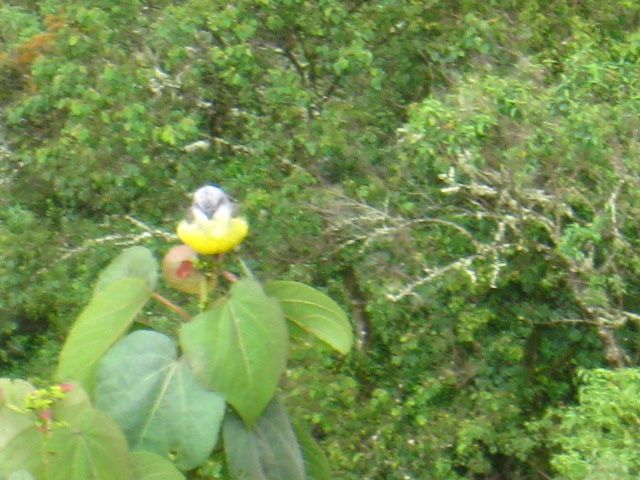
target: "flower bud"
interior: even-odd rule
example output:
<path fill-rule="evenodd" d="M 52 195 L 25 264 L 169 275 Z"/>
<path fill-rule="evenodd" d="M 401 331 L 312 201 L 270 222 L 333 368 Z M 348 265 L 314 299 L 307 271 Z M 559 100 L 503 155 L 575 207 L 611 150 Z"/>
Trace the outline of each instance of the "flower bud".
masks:
<path fill-rule="evenodd" d="M 176 289 L 189 294 L 199 294 L 201 290 L 201 286 L 203 281 L 207 283 L 207 289 L 212 290 L 216 284 L 213 279 L 207 280 L 206 276 L 195 268 L 195 263 L 198 254 L 187 245 L 180 245 L 174 247 L 169 250 L 163 259 L 162 266 L 163 277 L 169 285 Z"/>

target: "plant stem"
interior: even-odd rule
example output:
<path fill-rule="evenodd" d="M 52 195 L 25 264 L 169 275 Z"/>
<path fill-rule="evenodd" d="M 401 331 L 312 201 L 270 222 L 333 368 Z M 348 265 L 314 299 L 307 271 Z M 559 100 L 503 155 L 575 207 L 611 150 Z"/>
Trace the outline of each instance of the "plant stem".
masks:
<path fill-rule="evenodd" d="M 161 295 L 156 292 L 152 292 L 152 298 L 153 298 L 161 303 L 182 317 L 187 320 L 191 320 L 191 315 L 186 311 Z"/>
<path fill-rule="evenodd" d="M 201 278 L 199 288 L 200 286 L 199 297 L 200 300 L 199 305 L 201 312 L 206 308 L 208 301 L 208 279 L 206 275 Z"/>
<path fill-rule="evenodd" d="M 251 279 L 255 279 L 254 275 L 244 261 L 240 258 L 238 258 L 238 261 L 245 276 Z"/>
<path fill-rule="evenodd" d="M 233 283 L 237 282 L 239 280 L 238 276 L 231 272 L 227 271 L 223 271 L 221 274 L 223 278 L 227 280 L 228 282 Z"/>

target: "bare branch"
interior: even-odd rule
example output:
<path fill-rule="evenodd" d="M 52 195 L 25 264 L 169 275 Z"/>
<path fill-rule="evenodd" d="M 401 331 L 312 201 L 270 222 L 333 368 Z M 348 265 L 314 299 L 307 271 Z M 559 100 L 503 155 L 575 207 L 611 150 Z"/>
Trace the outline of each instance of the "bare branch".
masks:
<path fill-rule="evenodd" d="M 497 286 L 503 270 L 516 251 L 543 253 L 546 260 L 562 266 L 573 300 L 573 306 L 579 310 L 578 318 L 557 320 L 557 323 L 580 323 L 594 327 L 602 342 L 604 354 L 611 366 L 618 367 L 628 363 L 627 355 L 616 338 L 616 332 L 630 321 L 640 323 L 640 315 L 624 308 L 623 288 L 610 283 L 610 278 L 623 278 L 626 260 L 633 251 L 634 242 L 625 235 L 621 222 L 631 213 L 623 194 L 628 187 L 640 188 L 640 176 L 635 172 L 629 172 L 622 162 L 615 162 L 614 169 L 617 176 L 603 202 L 571 185 L 564 187 L 548 184 L 546 188 L 517 181 L 507 169 L 474 166 L 469 152 L 463 152 L 448 172 L 438 176 L 443 185 L 439 191 L 452 200 L 445 203 L 426 194 L 415 193 L 425 203 L 415 210 L 421 214 L 412 219 L 391 212 L 388 207 L 378 208 L 350 199 L 338 196 L 325 215 L 329 233 L 340 240 L 337 251 L 356 244 L 363 253 L 371 249 L 376 240 L 399 238 L 409 242 L 434 228 L 448 228 L 457 238 L 466 240 L 469 250 L 448 262 L 433 261 L 421 255 L 405 257 L 393 267 L 401 276 L 404 269 L 422 272 L 400 285 L 389 289 L 385 297 L 393 303 L 412 296 L 419 297 L 417 291 L 421 286 L 437 281 L 450 272 L 461 271 L 474 283 L 481 278 L 491 289 Z M 567 227 L 574 225 L 602 240 L 577 240 L 575 255 L 567 251 L 566 242 L 571 240 Z M 585 206 L 590 213 L 587 217 L 575 215 L 573 209 L 575 205 Z M 543 238 L 530 236 L 532 228 L 544 232 Z M 595 224 L 596 219 L 608 219 L 605 223 Z M 441 231 L 432 238 L 441 238 Z"/>
<path fill-rule="evenodd" d="M 168 241 L 173 241 L 177 238 L 175 234 L 148 225 L 132 216 L 127 215 L 123 217 L 143 232 L 138 233 L 116 234 L 112 234 L 86 240 L 79 246 L 66 250 L 54 263 L 43 268 L 37 271 L 36 275 L 44 274 L 54 266 L 69 259 L 87 252 L 95 247 L 106 244 L 110 244 L 116 246 L 133 246 L 151 238 L 162 238 Z"/>

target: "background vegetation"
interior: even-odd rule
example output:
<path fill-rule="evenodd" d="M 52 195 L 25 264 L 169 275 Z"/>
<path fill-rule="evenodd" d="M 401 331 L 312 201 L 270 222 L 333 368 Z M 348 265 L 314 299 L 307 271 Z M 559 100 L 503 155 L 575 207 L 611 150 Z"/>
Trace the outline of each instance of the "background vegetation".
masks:
<path fill-rule="evenodd" d="M 71 321 L 88 298 L 96 273 L 127 244 L 142 244 L 160 250 L 188 202 L 188 193 L 205 183 L 219 183 L 241 202 L 253 232 L 242 253 L 264 278 L 286 277 L 321 286 L 351 311 L 359 349 L 347 359 L 294 350 L 286 382 L 298 416 L 310 422 L 339 479 L 633 479 L 640 474 L 639 438 L 640 272 L 638 221 L 640 210 L 640 4 L 626 0 L 465 2 L 401 0 L 174 0 L 43 0 L 6 0 L 0 8 L 0 366 L 4 375 L 45 378 Z M 61 297 L 62 284 L 72 293 Z"/>

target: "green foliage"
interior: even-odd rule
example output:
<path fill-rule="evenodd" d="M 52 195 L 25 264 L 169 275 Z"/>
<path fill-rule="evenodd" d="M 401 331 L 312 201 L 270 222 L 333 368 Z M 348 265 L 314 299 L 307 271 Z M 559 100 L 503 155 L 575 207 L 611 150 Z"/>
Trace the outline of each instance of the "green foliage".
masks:
<path fill-rule="evenodd" d="M 184 480 L 184 476 L 175 468 L 171 462 L 156 454 L 145 451 L 137 451 L 130 454 L 132 473 L 132 477 L 139 480 L 151 480 L 159 478 L 167 480 Z"/>
<path fill-rule="evenodd" d="M 116 420 L 123 430 L 131 448 L 154 452 L 166 458 L 171 453 L 178 467 L 184 470 L 189 470 L 201 464 L 207 459 L 217 442 L 217 433 L 220 429 L 225 407 L 224 399 L 216 393 L 206 391 L 198 385 L 193 374 L 183 359 L 176 359 L 176 347 L 170 338 L 156 332 L 143 330 L 132 333 L 116 344 L 101 360 L 94 392 L 96 406 Z"/>
<path fill-rule="evenodd" d="M 226 455 L 233 478 L 241 479 L 274 480 L 286 478 L 293 480 L 303 480 L 307 478 L 303 461 L 298 443 L 284 407 L 278 400 L 273 400 L 266 408 L 260 418 L 251 429 L 236 415 L 230 414 L 224 419 L 223 432 Z"/>
<path fill-rule="evenodd" d="M 9 394 L 3 405 L 3 409 L 11 409 L 17 416 L 11 423 L 3 424 L 3 434 L 8 428 L 11 433 L 0 451 L 0 473 L 8 476 L 16 472 L 27 471 L 36 478 L 60 479 L 65 478 L 76 479 L 97 477 L 130 479 L 129 461 L 126 440 L 115 422 L 106 415 L 87 404 L 79 404 L 74 409 L 58 408 L 55 420 L 51 409 L 38 407 L 28 408 L 30 398 L 41 392 L 34 389 L 27 393 L 22 385 L 12 385 L 3 380 L 3 391 Z M 22 395 L 15 391 L 16 387 L 21 389 Z M 19 430 L 15 429 L 16 424 L 22 425 Z M 64 402 L 64 397 L 58 401 Z"/>
<path fill-rule="evenodd" d="M 33 434 L 33 426 L 32 421 L 23 415 L 15 406 L 22 406 L 25 400 L 34 390 L 33 386 L 22 380 L 16 380 L 0 379 L 0 386 L 2 393 L 0 400 L 0 417 L 3 427 L 0 433 L 0 457 L 3 466 L 0 472 L 3 476 L 19 470 L 21 464 L 34 471 L 33 466 L 37 466 L 37 456 L 25 448 L 25 442 L 29 447 L 29 441 Z"/>
<path fill-rule="evenodd" d="M 125 250 L 102 271 L 90 302 L 71 329 L 60 356 L 56 377 L 75 383 L 65 383 L 38 390 L 25 381 L 0 379 L 0 476 L 31 476 L 37 480 L 95 478 L 118 479 L 148 478 L 158 474 L 164 478 L 183 478 L 177 469 L 188 471 L 205 465 L 219 441 L 219 431 L 223 430 L 225 459 L 233 479 L 316 478 L 318 472 L 328 472 L 327 462 L 308 435 L 304 438 L 305 451 L 311 451 L 311 472 L 308 477 L 298 441 L 283 405 L 274 396 L 287 362 L 288 332 L 280 301 L 267 295 L 253 278 L 240 279 L 220 271 L 219 258 L 194 259 L 201 267 L 215 270 L 202 272 L 202 284 L 226 275 L 234 282 L 226 297 L 221 297 L 194 319 L 184 310 L 150 289 L 156 285 L 157 264 L 151 252 L 141 246 Z M 176 341 L 160 332 L 140 329 L 122 338 L 151 296 L 189 321 L 179 328 L 183 356 L 179 356 Z M 331 302 L 321 292 L 297 283 L 297 302 Z M 344 334 L 344 326 L 338 323 L 325 330 L 330 339 Z M 335 305 L 332 314 L 346 321 L 346 314 Z M 89 398 L 80 385 L 93 394 Z M 200 308 L 208 307 L 204 297 Z M 235 409 L 226 411 L 226 403 Z"/>
<path fill-rule="evenodd" d="M 308 480 L 331 480 L 332 476 L 329 466 L 329 462 L 325 454 L 315 441 L 306 428 L 297 424 L 293 425 L 294 432 L 299 444 Z"/>
<path fill-rule="evenodd" d="M 412 0 L 335 1 L 245 0 L 128 1 L 10 0 L 0 7 L 0 319 L 0 368 L 11 375 L 47 378 L 68 327 L 90 294 L 94 278 L 121 247 L 143 242 L 158 255 L 186 192 L 206 181 L 222 181 L 240 197 L 254 236 L 243 246 L 248 265 L 266 279 L 284 277 L 320 286 L 349 309 L 356 327 L 356 352 L 347 360 L 307 350 L 302 342 L 292 342 L 286 381 L 288 408 L 308 421 L 334 467 L 334 478 L 402 478 L 469 479 L 505 475 L 516 480 L 553 475 L 548 450 L 552 431 L 532 437 L 529 426 L 547 414 L 577 405 L 576 370 L 638 365 L 639 354 L 638 170 L 639 8 L 630 1 L 423 2 Z M 327 335 L 325 317 L 297 317 L 298 323 L 317 333 L 324 345 L 345 352 L 352 339 L 344 328 Z M 135 319 L 172 335 L 177 330 L 175 317 L 147 303 Z M 200 469 L 202 476 L 223 476 L 215 460 Z M 627 476 L 621 460 L 610 475 Z M 124 330 L 105 340 L 111 346 L 124 335 Z M 63 19 L 52 29 L 52 16 Z"/>
<path fill-rule="evenodd" d="M 148 285 L 143 279 L 135 276 L 113 281 L 103 289 L 98 291 L 72 328 L 61 352 L 59 365 L 56 374 L 58 378 L 65 381 L 71 379 L 79 381 L 87 390 L 91 390 L 94 384 L 96 370 L 98 362 L 112 345 L 124 335 L 151 295 Z"/>
<path fill-rule="evenodd" d="M 256 281 L 245 279 L 233 285 L 229 297 L 219 305 L 199 315 L 193 321 L 181 326 L 180 342 L 187 360 L 202 383 L 209 388 L 222 394 L 249 426 L 254 424 L 275 393 L 280 378 L 285 369 L 288 349 L 288 335 L 282 312 L 278 302 L 266 295 Z"/>
<path fill-rule="evenodd" d="M 15 472 L 8 477 L 9 480 L 34 480 L 32 475 L 26 471 L 22 470 L 23 471 L 19 471 Z"/>
<path fill-rule="evenodd" d="M 102 478 L 132 478 L 128 463 L 129 459 L 126 440 L 118 426 L 113 420 L 103 413 L 95 409 L 87 408 L 68 419 L 62 417 L 60 421 L 67 421 L 68 425 L 54 430 L 46 447 L 53 449 L 45 452 L 45 456 L 51 455 L 49 462 L 45 467 L 46 476 L 52 479 L 84 479 L 93 477 Z M 43 458 L 44 463 L 48 461 Z"/>
<path fill-rule="evenodd" d="M 276 281 L 268 284 L 265 288 L 266 293 L 279 301 L 285 317 L 303 330 L 312 334 L 343 354 L 347 354 L 353 342 L 353 334 L 348 318 L 342 309 L 330 298 L 318 291 L 308 286 L 297 282 L 283 281 Z"/>
<path fill-rule="evenodd" d="M 95 293 L 102 291 L 110 284 L 115 281 L 125 278 L 141 278 L 145 280 L 147 286 L 151 291 L 156 288 L 158 280 L 158 265 L 152 253 L 147 249 L 143 247 L 132 247 L 125 250 L 102 271 L 95 285 Z"/>
<path fill-rule="evenodd" d="M 558 475 L 558 479 L 576 480 L 589 479 L 612 479 L 621 480 L 637 478 L 640 473 L 640 457 L 636 447 L 640 437 L 639 421 L 640 415 L 640 372 L 634 368 L 612 371 L 601 369 L 580 371 L 581 385 L 579 389 L 578 405 L 552 411 L 543 424 L 550 429 L 550 441 L 552 446 L 559 450 L 552 457 L 551 463 Z"/>

